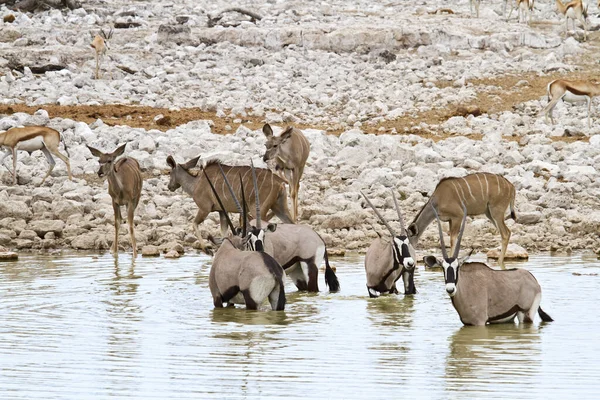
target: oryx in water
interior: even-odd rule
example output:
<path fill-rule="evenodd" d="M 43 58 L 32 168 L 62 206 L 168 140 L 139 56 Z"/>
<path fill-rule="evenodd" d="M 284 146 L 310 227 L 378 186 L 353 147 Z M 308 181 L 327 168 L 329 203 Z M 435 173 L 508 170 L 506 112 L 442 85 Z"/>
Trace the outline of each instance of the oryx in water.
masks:
<path fill-rule="evenodd" d="M 474 173 L 464 177 L 454 178 L 445 178 L 440 181 L 428 202 L 424 205 L 406 231 L 414 247 L 427 227 L 435 218 L 431 203 L 437 204 L 437 211 L 442 221 L 449 221 L 450 231 L 450 245 L 453 249 L 460 227 L 460 222 L 463 216 L 462 205 L 466 205 L 468 216 L 485 214 L 499 230 L 502 240 L 501 254 L 498 261 L 499 265 L 504 266 L 504 258 L 511 234 L 504 221 L 506 209 L 510 206 L 510 218 L 516 221 L 516 216 L 514 208 L 515 194 L 515 188 L 508 180 L 499 175 L 488 173 Z"/>
<path fill-rule="evenodd" d="M 227 305 L 245 304 L 247 309 L 257 310 L 268 296 L 272 310 L 284 310 L 286 301 L 283 281 L 284 272 L 281 266 L 267 253 L 260 251 L 245 251 L 250 236 L 246 234 L 246 223 L 244 223 L 241 237 L 233 234 L 235 230 L 227 213 L 225 212 L 225 218 L 231 230 L 229 236 L 220 240 L 210 237 L 211 241 L 216 245 L 220 245 L 214 257 L 209 277 L 209 286 L 213 299 L 214 307 L 221 308 L 225 302 Z M 206 171 L 203 172 L 222 210 L 225 208 Z M 248 218 L 244 212 L 244 221 Z"/>
<path fill-rule="evenodd" d="M 266 252 L 274 257 L 276 261 L 280 264 L 299 290 L 305 290 L 318 293 L 318 268 L 324 260 L 325 263 L 325 283 L 332 292 L 338 291 L 340 287 L 337 276 L 329 264 L 326 246 L 322 238 L 309 226 L 284 223 L 280 224 L 269 224 L 265 229 L 261 229 L 262 221 L 258 218 L 250 222 L 250 237 L 249 246 L 253 249 L 258 250 L 259 246 Z M 232 197 L 236 197 L 226 176 L 223 177 L 228 186 Z M 261 215 L 260 209 L 256 208 L 256 215 Z M 258 198 L 254 204 L 260 204 Z"/>
<path fill-rule="evenodd" d="M 169 191 L 175 191 L 180 187 L 193 198 L 199 209 L 193 223 L 193 228 L 203 251 L 210 253 L 210 251 L 205 245 L 199 231 L 199 224 L 203 222 L 209 213 L 213 211 L 219 211 L 222 235 L 225 236 L 227 229 L 225 218 L 226 212 L 238 212 L 235 203 L 224 187 L 223 179 L 219 171 L 223 168 L 227 176 L 236 176 L 240 173 L 244 178 L 252 172 L 249 166 L 230 166 L 221 164 L 218 160 L 209 161 L 202 169 L 207 173 L 194 176 L 188 171 L 198 163 L 199 156 L 183 164 L 177 164 L 172 156 L 167 156 L 167 164 L 171 167 L 170 180 L 168 185 Z M 262 202 L 261 207 L 264 213 L 261 217 L 268 220 L 273 214 L 279 217 L 282 221 L 292 223 L 292 219 L 288 209 L 287 200 L 287 194 L 284 180 L 277 176 L 267 169 L 258 169 L 256 173 L 260 184 L 259 189 Z M 225 208 L 219 208 L 213 194 L 208 186 L 205 176 L 209 177 L 214 184 L 218 194 L 222 200 Z M 245 184 L 247 193 L 252 193 L 254 188 L 247 178 Z"/>
<path fill-rule="evenodd" d="M 373 242 L 367 251 L 365 258 L 365 268 L 367 279 L 367 287 L 369 296 L 373 298 L 379 296 L 379 294 L 388 293 L 399 294 L 396 286 L 396 282 L 401 276 L 403 279 L 405 294 L 416 294 L 416 289 L 414 283 L 414 271 L 416 264 L 416 258 L 415 251 L 408 238 L 401 213 L 393 189 L 392 195 L 400 223 L 401 229 L 401 234 L 397 235 L 386 220 L 377 210 L 365 194 L 361 190 L 361 193 L 380 220 L 387 228 L 391 235 L 391 239 L 384 239 L 380 237 Z"/>
<path fill-rule="evenodd" d="M 447 256 L 440 220 L 438 216 L 435 203 L 430 205 L 438 224 L 440 241 L 443 259 L 439 260 L 432 256 L 423 257 L 425 264 L 430 267 L 441 266 L 444 271 L 446 290 L 463 324 L 468 325 L 483 325 L 490 323 L 512 322 L 518 316 L 519 323 L 532 322 L 537 311 L 544 322 L 552 321 L 552 318 L 541 309 L 541 287 L 533 275 L 529 272 L 523 269 L 495 270 L 480 262 L 465 262 L 466 258 L 458 259 L 459 250 L 467 214 L 466 207 L 463 203 L 463 216 L 455 248 L 451 257 Z"/>

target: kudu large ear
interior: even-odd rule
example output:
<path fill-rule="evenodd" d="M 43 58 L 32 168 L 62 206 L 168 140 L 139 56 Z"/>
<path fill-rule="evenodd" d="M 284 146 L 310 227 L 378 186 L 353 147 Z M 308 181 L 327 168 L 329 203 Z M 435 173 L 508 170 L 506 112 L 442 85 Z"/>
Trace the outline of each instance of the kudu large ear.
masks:
<path fill-rule="evenodd" d="M 99 150 L 96 149 L 92 147 L 86 145 L 86 146 L 90 151 L 93 156 L 97 157 L 101 157 L 105 155 L 104 153 Z"/>
<path fill-rule="evenodd" d="M 167 165 L 171 168 L 174 169 L 176 167 L 176 163 L 174 159 L 171 155 L 169 155 L 166 160 Z"/>
<path fill-rule="evenodd" d="M 273 136 L 273 132 L 271 127 L 268 123 L 264 125 L 262 129 L 263 133 L 267 138 L 268 139 L 272 137 Z"/>
<path fill-rule="evenodd" d="M 293 131 L 293 127 L 289 126 L 291 127 L 287 127 L 285 131 L 280 135 L 281 141 L 281 143 L 285 142 L 286 140 L 290 139 Z"/>
<path fill-rule="evenodd" d="M 200 156 L 198 156 L 180 165 L 183 169 L 187 171 L 188 170 L 195 167 L 197 164 L 200 158 Z"/>
<path fill-rule="evenodd" d="M 115 158 L 122 155 L 124 153 L 127 143 L 125 143 L 117 148 L 117 149 L 110 154 L 113 158 Z"/>
<path fill-rule="evenodd" d="M 427 267 L 431 268 L 440 267 L 442 265 L 440 259 L 439 261 L 436 257 L 429 255 L 431 256 L 425 256 L 423 257 L 423 261 Z"/>

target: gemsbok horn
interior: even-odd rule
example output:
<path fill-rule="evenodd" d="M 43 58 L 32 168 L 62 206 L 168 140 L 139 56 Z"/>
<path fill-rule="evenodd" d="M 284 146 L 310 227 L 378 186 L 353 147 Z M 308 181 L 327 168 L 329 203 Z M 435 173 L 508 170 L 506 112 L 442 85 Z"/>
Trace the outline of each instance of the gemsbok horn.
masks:
<path fill-rule="evenodd" d="M 408 238 L 401 213 L 393 189 L 392 192 L 393 199 L 400 223 L 401 229 L 401 234 L 397 235 L 386 220 L 379 212 L 364 193 L 361 191 L 362 196 L 388 230 L 392 239 L 384 239 L 380 237 L 373 242 L 367 251 L 365 258 L 365 268 L 367 279 L 367 288 L 370 297 L 374 298 L 379 296 L 379 294 L 389 293 L 398 294 L 396 286 L 396 282 L 401 276 L 403 279 L 405 294 L 416 294 L 416 289 L 414 283 L 414 273 L 416 262 L 415 251 Z"/>
<path fill-rule="evenodd" d="M 284 310 L 286 301 L 283 281 L 284 273 L 283 269 L 271 256 L 264 252 L 244 251 L 247 246 L 249 236 L 241 237 L 233 234 L 234 229 L 227 213 L 225 212 L 225 218 L 231 229 L 229 236 L 220 240 L 210 236 L 209 239 L 216 245 L 220 245 L 214 257 L 209 276 L 209 286 L 215 307 L 222 308 L 224 303 L 229 305 L 240 304 L 245 304 L 247 309 L 257 310 L 268 296 L 272 310 Z M 205 176 L 222 210 L 225 208 L 206 171 Z M 243 215 L 244 220 L 248 217 Z"/>
<path fill-rule="evenodd" d="M 535 278 L 530 272 L 523 269 L 495 270 L 480 262 L 465 262 L 466 258 L 458 259 L 459 249 L 467 214 L 466 207 L 463 203 L 463 217 L 457 242 L 451 257 L 447 256 L 440 219 L 438 217 L 435 202 L 431 205 L 438 224 L 440 243 L 443 259 L 438 259 L 432 255 L 424 257 L 425 264 L 430 267 L 441 266 L 444 271 L 446 290 L 463 324 L 468 325 L 483 325 L 490 323 L 512 322 L 516 316 L 520 323 L 533 321 L 537 310 L 543 322 L 549 322 L 553 319 L 540 308 L 541 296 L 541 287 Z"/>

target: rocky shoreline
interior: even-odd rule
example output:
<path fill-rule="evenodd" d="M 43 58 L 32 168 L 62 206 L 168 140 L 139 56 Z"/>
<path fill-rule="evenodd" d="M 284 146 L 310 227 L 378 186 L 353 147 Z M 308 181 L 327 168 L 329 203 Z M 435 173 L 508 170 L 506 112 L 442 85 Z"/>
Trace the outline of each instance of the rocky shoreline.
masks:
<path fill-rule="evenodd" d="M 197 208 L 188 194 L 168 191 L 168 154 L 181 163 L 201 154 L 203 162 L 215 158 L 232 165 L 253 163 L 263 166 L 264 138 L 261 132 L 244 127 L 242 119 L 250 114 L 274 125 L 277 133 L 288 124 L 324 124 L 343 133 L 337 137 L 322 129 L 303 129 L 312 147 L 300 188 L 300 222 L 309 224 L 320 233 L 334 254 L 364 251 L 376 236 L 372 226 L 385 233 L 359 195 L 363 189 L 393 224 L 397 223 L 389 190 L 396 190 L 405 220 L 411 221 L 441 178 L 482 171 L 502 174 L 516 186 L 517 223 L 509 221 L 513 242 L 531 251 L 597 250 L 600 246 L 600 126 L 586 127 L 585 106 L 559 106 L 554 112 L 560 123 L 552 127 L 536 115 L 546 102 L 543 91 L 503 112 L 453 116 L 439 124 L 419 122 L 419 114 L 467 103 L 478 104 L 479 95 L 505 90 L 528 94 L 534 84 L 524 79 L 509 89 L 469 82 L 506 75 L 517 75 L 537 71 L 542 78 L 548 74 L 594 72 L 593 64 L 581 64 L 595 52 L 595 31 L 588 42 L 578 42 L 579 32 L 561 38 L 563 25 L 525 25 L 504 21 L 488 3 L 478 19 L 468 17 L 468 1 L 458 5 L 454 15 L 429 14 L 445 4 L 435 0 L 411 10 L 406 4 L 387 8 L 384 2 L 360 2 L 351 7 L 338 0 L 312 8 L 311 2 L 242 2 L 241 6 L 255 7 L 266 17 L 256 24 L 245 21 L 235 28 L 206 27 L 206 15 L 226 7 L 224 1 L 205 6 L 166 6 L 142 1 L 122 9 L 116 2 L 86 2 L 83 8 L 66 14 L 56 10 L 34 14 L 17 14 L 13 24 L 4 23 L 0 38 L 0 89 L 2 105 L 24 103 L 41 108 L 34 114 L 0 115 L 0 131 L 21 125 L 46 125 L 60 131 L 68 148 L 74 179 L 69 181 L 61 160 L 43 187 L 37 187 L 48 166 L 42 153 L 19 153 L 19 186 L 10 186 L 10 175 L 4 167 L 0 173 L 0 246 L 20 251 L 61 249 L 108 250 L 113 240 L 113 212 L 106 185 L 96 178 L 97 163 L 85 145 L 112 151 L 119 144 L 128 143 L 126 154 L 137 159 L 144 171 L 144 186 L 135 221 L 139 249 L 150 244 L 164 251 L 195 248 L 196 239 L 190 227 Z M 113 126 L 99 119 L 91 124 L 48 115 L 43 104 L 95 105 L 100 104 L 138 104 L 174 109 L 193 106 L 212 111 L 217 119 L 228 115 L 234 122 L 228 135 L 213 134 L 213 120 L 198 120 L 167 130 Z M 93 62 L 87 32 L 129 17 L 141 22 L 139 28 L 117 30 L 103 79 L 92 80 Z M 483 215 L 467 222 L 464 244 L 482 251 L 499 246 L 501 236 Z M 8 67 L 17 55 L 23 64 L 49 62 L 66 65 L 65 69 L 39 75 L 26 68 L 21 72 Z M 365 127 L 414 116 L 414 127 L 403 132 L 381 127 L 378 135 L 365 133 Z M 218 232 L 218 215 L 213 212 L 201 227 L 203 236 Z M 420 241 L 423 248 L 436 247 L 438 233 L 430 226 Z M 537 5 L 536 18 L 558 21 L 549 5 Z M 176 37 L 161 34 L 160 25 L 180 26 Z M 120 243 L 129 250 L 127 230 L 123 228 Z M 575 141 L 565 138 L 566 134 L 584 139 Z M 416 15 L 420 25 L 411 30 Z M 0 6 L 1 16 L 10 12 Z"/>

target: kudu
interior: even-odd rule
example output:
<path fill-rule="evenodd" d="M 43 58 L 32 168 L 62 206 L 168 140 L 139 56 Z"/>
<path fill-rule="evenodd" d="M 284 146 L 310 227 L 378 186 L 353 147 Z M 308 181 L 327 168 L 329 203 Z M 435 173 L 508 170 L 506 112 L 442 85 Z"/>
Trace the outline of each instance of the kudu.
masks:
<path fill-rule="evenodd" d="M 404 294 L 416 294 L 416 289 L 414 283 L 414 272 L 416 264 L 416 258 L 415 251 L 408 238 L 401 213 L 393 189 L 392 194 L 401 227 L 401 234 L 397 235 L 383 216 L 375 207 L 365 194 L 361 191 L 362 195 L 378 217 L 391 234 L 391 239 L 384 239 L 380 237 L 373 242 L 367 251 L 365 258 L 365 268 L 367 279 L 367 287 L 370 298 L 375 298 L 382 294 L 386 293 L 399 294 L 396 285 L 396 281 L 401 277 L 403 278 L 404 288 Z"/>
<path fill-rule="evenodd" d="M 118 254 L 119 238 L 119 231 L 122 219 L 120 206 L 125 205 L 127 209 L 127 220 L 133 252 L 133 257 L 137 257 L 137 247 L 134 230 L 134 213 L 140 199 L 143 181 L 138 161 L 130 157 L 116 159 L 123 154 L 127 144 L 123 144 L 111 153 L 104 153 L 94 148 L 87 146 L 90 151 L 94 156 L 99 158 L 100 167 L 98 171 L 98 176 L 102 177 L 106 176 L 108 180 L 108 192 L 112 199 L 112 203 L 114 212 L 115 238 L 111 250 L 114 254 Z"/>
<path fill-rule="evenodd" d="M 112 37 L 113 33 L 112 27 L 109 32 L 105 32 L 102 28 L 97 35 L 90 32 L 90 36 L 92 37 L 92 41 L 90 45 L 94 50 L 95 52 L 96 67 L 95 70 L 95 79 L 99 79 L 99 72 L 102 60 L 106 53 L 109 48 L 109 41 Z"/>
<path fill-rule="evenodd" d="M 247 244 L 253 249 L 258 249 L 259 245 L 280 264 L 299 290 L 314 292 L 318 292 L 318 268 L 324 260 L 325 264 L 325 283 L 329 288 L 331 292 L 339 291 L 340 287 L 337 276 L 329 264 L 326 246 L 323 240 L 310 226 L 282 223 L 275 225 L 270 223 L 266 229 L 261 229 L 261 221 L 257 219 L 249 222 L 250 228 L 250 240 Z M 235 194 L 227 177 L 222 176 L 230 191 L 232 198 L 236 198 Z M 255 215 L 262 214 L 258 208 Z M 261 204 L 257 199 L 256 204 Z"/>
<path fill-rule="evenodd" d="M 17 157 L 17 150 L 22 150 L 26 151 L 30 154 L 36 150 L 41 150 L 45 156 L 49 163 L 49 169 L 39 185 L 42 185 L 50 174 L 56 164 L 52 155 L 53 154 L 62 160 L 66 165 L 69 178 L 72 180 L 69 158 L 58 151 L 58 147 L 61 141 L 68 155 L 68 150 L 58 131 L 47 127 L 39 126 L 28 126 L 26 127 L 16 127 L 0 133 L 0 147 L 6 147 L 10 149 L 0 159 L 0 164 L 2 164 L 7 156 L 12 154 L 13 162 L 13 184 L 17 184 L 17 175 L 16 171 Z"/>
<path fill-rule="evenodd" d="M 441 179 L 428 202 L 424 205 L 406 231 L 414 247 L 425 229 L 436 218 L 430 205 L 434 202 L 439 205 L 437 211 L 442 221 L 449 221 L 451 242 L 451 248 L 455 243 L 459 232 L 462 215 L 462 204 L 466 204 L 468 216 L 485 214 L 492 222 L 500 232 L 502 243 L 499 265 L 504 266 L 504 259 L 511 233 L 505 223 L 505 211 L 510 205 L 510 217 L 516 221 L 516 216 L 514 208 L 515 194 L 515 188 L 508 180 L 499 175 L 487 173 L 475 173 L 463 177 Z"/>
<path fill-rule="evenodd" d="M 240 175 L 245 178 L 251 173 L 251 168 L 247 166 L 226 166 L 215 160 L 211 161 L 203 168 L 207 175 L 202 174 L 195 176 L 188 171 L 198 163 L 199 156 L 183 164 L 177 164 L 172 156 L 167 156 L 167 163 L 171 169 L 170 180 L 168 187 L 170 191 L 175 191 L 180 187 L 193 198 L 199 209 L 193 223 L 193 229 L 200 243 L 201 249 L 210 255 L 210 250 L 205 244 L 199 231 L 199 224 L 203 222 L 210 212 L 219 211 L 222 237 L 226 234 L 227 226 L 225 216 L 226 212 L 239 212 L 234 201 L 225 188 L 224 181 L 219 171 L 220 167 L 224 169 L 226 176 L 233 176 Z M 267 213 L 271 212 L 284 222 L 292 223 L 287 204 L 287 195 L 284 181 L 267 169 L 258 169 L 257 173 L 260 183 L 259 190 L 262 201 L 261 208 L 262 212 L 261 219 L 268 220 Z M 215 197 L 207 183 L 206 175 L 212 180 L 225 208 L 219 208 Z M 253 194 L 254 188 L 250 179 L 244 179 L 246 193 Z M 240 195 L 241 187 L 235 195 Z"/>
<path fill-rule="evenodd" d="M 284 272 L 281 266 L 267 253 L 260 251 L 244 251 L 250 238 L 246 231 L 246 225 L 247 215 L 243 212 L 244 226 L 241 237 L 234 235 L 235 230 L 227 213 L 224 212 L 225 218 L 231 230 L 229 236 L 221 240 L 210 238 L 215 245 L 221 244 L 215 255 L 209 276 L 209 286 L 213 299 L 214 307 L 221 308 L 225 302 L 227 305 L 245 304 L 247 309 L 257 310 L 268 296 L 272 310 L 284 310 L 286 301 L 283 280 Z M 218 193 L 204 169 L 204 175 L 221 209 L 225 209 Z"/>
<path fill-rule="evenodd" d="M 298 197 L 300 182 L 306 162 L 310 152 L 310 143 L 301 131 L 292 127 L 288 127 L 280 136 L 274 136 L 271 126 L 268 124 L 263 125 L 263 133 L 267 139 L 266 146 L 266 151 L 263 157 L 263 161 L 267 162 L 270 168 L 274 167 L 276 171 L 282 171 L 288 182 L 290 187 L 290 196 L 292 203 L 292 218 L 295 223 L 298 217 Z"/>
<path fill-rule="evenodd" d="M 433 256 L 424 257 L 425 264 L 430 267 L 439 266 L 443 267 L 446 290 L 463 324 L 468 325 L 483 325 L 490 323 L 512 322 L 516 316 L 520 323 L 527 322 L 533 322 L 536 310 L 543 322 L 549 322 L 553 319 L 540 308 L 541 296 L 541 287 L 533 275 L 528 271 L 521 269 L 495 270 L 480 262 L 465 262 L 466 258 L 458 259 L 459 249 L 467 214 L 465 205 L 463 203 L 463 216 L 461 226 L 452 257 L 448 257 L 446 250 L 440 221 L 435 204 L 431 204 L 432 211 L 436 217 L 439 231 L 440 243 L 443 259 L 440 260 Z"/>

